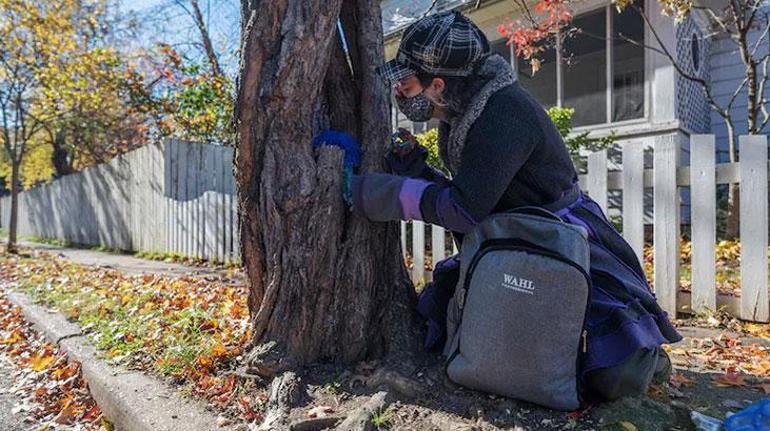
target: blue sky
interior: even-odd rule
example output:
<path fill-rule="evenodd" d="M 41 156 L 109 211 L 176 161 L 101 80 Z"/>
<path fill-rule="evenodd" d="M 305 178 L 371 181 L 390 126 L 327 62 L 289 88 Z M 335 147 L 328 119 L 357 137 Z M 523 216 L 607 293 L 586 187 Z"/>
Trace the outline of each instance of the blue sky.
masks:
<path fill-rule="evenodd" d="M 173 45 L 178 51 L 195 58 L 201 56 L 202 52 L 196 45 L 199 41 L 199 34 L 189 14 L 173 0 L 119 0 L 122 13 L 135 15 L 140 26 L 140 32 L 141 36 L 140 45 L 151 46 L 160 41 Z M 223 67 L 227 73 L 234 74 L 237 66 L 237 51 L 239 42 L 240 14 L 238 0 L 197 0 L 207 23 L 214 47 L 218 54 Z M 181 0 L 185 6 L 189 6 L 189 0 Z"/>

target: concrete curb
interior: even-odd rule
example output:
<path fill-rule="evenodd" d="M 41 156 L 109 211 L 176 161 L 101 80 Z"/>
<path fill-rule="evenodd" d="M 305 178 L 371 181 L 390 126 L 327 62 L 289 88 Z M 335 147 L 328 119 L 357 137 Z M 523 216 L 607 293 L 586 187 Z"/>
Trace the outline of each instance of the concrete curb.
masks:
<path fill-rule="evenodd" d="M 206 411 L 203 403 L 183 397 L 172 387 L 141 372 L 129 371 L 110 365 L 97 357 L 96 350 L 88 341 L 77 325 L 70 322 L 61 314 L 35 304 L 25 294 L 7 291 L 8 299 L 21 308 L 26 319 L 51 341 L 57 343 L 61 349 L 67 353 L 70 359 L 80 363 L 83 376 L 87 382 L 92 395 L 106 416 L 119 431 L 233 431 L 235 427 L 221 427 L 216 425 L 216 417 L 213 413 Z"/>

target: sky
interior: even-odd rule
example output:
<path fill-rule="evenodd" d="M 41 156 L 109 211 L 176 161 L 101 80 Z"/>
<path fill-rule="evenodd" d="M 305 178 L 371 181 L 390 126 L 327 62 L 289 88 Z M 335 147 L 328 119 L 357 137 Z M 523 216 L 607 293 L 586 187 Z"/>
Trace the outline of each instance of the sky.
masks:
<path fill-rule="evenodd" d="M 122 13 L 135 14 L 141 27 L 140 45 L 152 46 L 159 41 L 170 43 L 178 51 L 195 58 L 202 56 L 202 51 L 190 42 L 199 42 L 199 35 L 189 14 L 179 6 L 178 1 L 189 6 L 189 0 L 119 0 Z M 237 52 L 239 43 L 240 15 L 240 5 L 238 0 L 198 0 L 210 31 L 213 43 L 225 72 L 232 77 L 237 71 Z M 404 26 L 424 13 L 432 0 L 384 0 L 382 4 L 383 12 L 383 24 L 386 32 Z M 456 5 L 476 0 L 440 0 L 432 12 L 448 9 Z"/>
<path fill-rule="evenodd" d="M 188 13 L 178 5 L 176 0 L 119 0 L 121 13 L 135 15 L 139 27 L 140 45 L 150 47 L 161 41 L 171 44 L 176 50 L 193 58 L 199 58 L 204 54 L 196 45 L 200 39 L 199 33 Z M 226 74 L 234 74 L 237 69 L 237 51 L 239 43 L 240 15 L 238 0 L 198 0 L 211 35 L 212 41 Z M 189 6 L 189 0 L 181 0 L 184 5 Z"/>

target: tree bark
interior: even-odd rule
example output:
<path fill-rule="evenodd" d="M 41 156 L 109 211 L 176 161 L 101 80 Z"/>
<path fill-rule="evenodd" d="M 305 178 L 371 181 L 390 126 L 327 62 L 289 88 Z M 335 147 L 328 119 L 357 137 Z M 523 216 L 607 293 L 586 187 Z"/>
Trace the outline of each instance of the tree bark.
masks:
<path fill-rule="evenodd" d="M 52 142 L 53 149 L 52 156 L 52 162 L 57 177 L 65 176 L 74 172 L 69 156 L 69 152 L 66 146 L 66 135 L 61 131 L 57 131 Z"/>
<path fill-rule="evenodd" d="M 253 347 L 248 359 L 251 370 L 265 376 L 318 361 L 349 363 L 389 353 L 416 349 L 412 304 L 414 293 L 401 257 L 398 229 L 395 223 L 372 223 L 352 215 L 342 201 L 342 151 L 329 147 L 314 151 L 311 144 L 313 136 L 330 125 L 349 132 L 358 138 L 364 150 L 361 171 L 380 170 L 389 130 L 387 96 L 373 69 L 384 60 L 379 1 L 371 0 L 344 1 L 340 0 L 242 0 L 242 16 L 247 21 L 242 27 L 240 76 L 235 115 L 237 132 L 235 170 L 240 208 L 242 260 L 249 280 Z M 347 37 L 359 42 L 349 45 L 350 65 L 340 47 L 336 23 L 341 11 Z"/>
<path fill-rule="evenodd" d="M 7 252 L 16 254 L 18 252 L 17 243 L 18 217 L 18 205 L 20 166 L 20 163 L 13 159 L 11 165 L 11 208 L 9 220 L 9 228 L 7 246 Z"/>
<path fill-rule="evenodd" d="M 733 239 L 738 238 L 740 226 L 740 218 L 739 209 L 740 205 L 739 198 L 740 200 L 739 184 L 735 183 L 730 183 L 728 187 L 727 216 L 725 231 L 725 239 Z M 728 131 L 728 144 L 729 160 L 732 164 L 738 162 L 737 137 L 735 134 L 735 128 L 731 118 L 725 118 Z"/>

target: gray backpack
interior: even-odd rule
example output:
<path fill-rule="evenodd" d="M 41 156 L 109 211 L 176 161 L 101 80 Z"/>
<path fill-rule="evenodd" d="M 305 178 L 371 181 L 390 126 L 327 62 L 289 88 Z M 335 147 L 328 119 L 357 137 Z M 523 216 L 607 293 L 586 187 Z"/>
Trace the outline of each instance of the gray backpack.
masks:
<path fill-rule="evenodd" d="M 563 222 L 555 215 L 541 208 L 528 207 L 489 216 L 464 238 L 460 256 L 461 265 L 459 283 L 448 308 L 448 337 L 444 352 L 447 357 L 447 373 L 451 380 L 466 387 L 531 402 L 558 410 L 576 410 L 580 403 L 577 379 L 579 357 L 585 346 L 584 324 L 588 306 L 590 285 L 589 270 L 589 247 L 584 229 Z"/>

